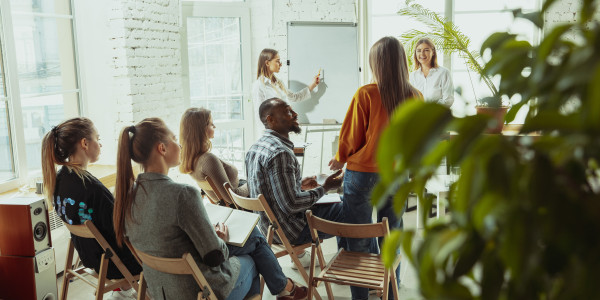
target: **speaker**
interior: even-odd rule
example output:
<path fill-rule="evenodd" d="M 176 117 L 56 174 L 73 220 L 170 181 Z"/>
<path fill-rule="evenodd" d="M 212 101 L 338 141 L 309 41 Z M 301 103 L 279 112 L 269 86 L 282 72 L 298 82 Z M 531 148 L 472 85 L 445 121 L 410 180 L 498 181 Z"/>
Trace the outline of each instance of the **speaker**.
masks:
<path fill-rule="evenodd" d="M 55 266 L 55 256 L 53 248 L 49 248 L 39 252 L 35 257 L 7 256 L 0 256 L 0 299 L 7 300 L 54 300 L 58 299 L 57 280 Z"/>
<path fill-rule="evenodd" d="M 23 256 L 34 257 L 38 253 L 44 251 L 52 246 L 51 242 L 48 211 L 44 197 L 28 197 L 26 198 L 14 198 L 0 201 L 0 256 Z"/>

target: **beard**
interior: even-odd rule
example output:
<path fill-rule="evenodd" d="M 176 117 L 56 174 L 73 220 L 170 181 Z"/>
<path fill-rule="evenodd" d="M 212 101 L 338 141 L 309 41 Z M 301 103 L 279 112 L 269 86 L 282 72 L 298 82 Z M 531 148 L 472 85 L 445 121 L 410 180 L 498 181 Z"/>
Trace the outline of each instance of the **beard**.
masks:
<path fill-rule="evenodd" d="M 290 131 L 296 133 L 296 134 L 300 134 L 302 131 L 299 125 L 292 125 L 290 129 Z"/>

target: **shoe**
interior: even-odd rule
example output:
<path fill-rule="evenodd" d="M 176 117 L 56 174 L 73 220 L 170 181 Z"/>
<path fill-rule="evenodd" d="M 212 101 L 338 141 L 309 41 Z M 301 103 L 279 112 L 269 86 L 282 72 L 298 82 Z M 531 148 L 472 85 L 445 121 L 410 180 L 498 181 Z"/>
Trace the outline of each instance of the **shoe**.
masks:
<path fill-rule="evenodd" d="M 302 300 L 307 299 L 308 293 L 308 288 L 303 286 L 299 286 L 293 281 L 292 280 L 293 286 L 292 291 L 290 292 L 282 292 L 288 295 L 281 295 L 276 296 L 276 300 Z"/>
<path fill-rule="evenodd" d="M 123 290 L 119 291 L 112 291 L 110 296 L 106 299 L 111 300 L 126 300 L 137 299 L 137 295 L 136 291 L 132 288 L 131 289 L 124 291 Z"/>
<path fill-rule="evenodd" d="M 309 252 L 308 251 L 304 251 L 303 253 L 298 255 L 299 260 L 303 267 L 306 268 L 310 267 L 311 260 L 311 256 Z M 298 270 L 298 268 L 292 259 L 290 257 L 290 259 L 292 263 L 291 269 Z"/>

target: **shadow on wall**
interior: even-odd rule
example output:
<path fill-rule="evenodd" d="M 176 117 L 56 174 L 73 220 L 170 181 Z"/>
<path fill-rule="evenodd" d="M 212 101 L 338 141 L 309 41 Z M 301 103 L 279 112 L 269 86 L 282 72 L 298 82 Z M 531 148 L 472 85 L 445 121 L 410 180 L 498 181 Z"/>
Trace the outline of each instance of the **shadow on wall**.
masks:
<path fill-rule="evenodd" d="M 295 112 L 298 114 L 298 122 L 304 124 L 310 123 L 308 117 L 307 113 L 314 111 L 319 103 L 321 98 L 325 93 L 327 89 L 327 84 L 323 79 L 319 84 L 317 88 L 317 92 L 311 92 L 311 98 L 307 100 L 300 102 L 295 103 L 291 102 L 290 103 Z M 290 90 L 295 92 L 299 91 L 308 86 L 308 85 L 298 81 L 290 81 Z M 312 123 L 319 123 L 323 120 L 312 120 Z"/>

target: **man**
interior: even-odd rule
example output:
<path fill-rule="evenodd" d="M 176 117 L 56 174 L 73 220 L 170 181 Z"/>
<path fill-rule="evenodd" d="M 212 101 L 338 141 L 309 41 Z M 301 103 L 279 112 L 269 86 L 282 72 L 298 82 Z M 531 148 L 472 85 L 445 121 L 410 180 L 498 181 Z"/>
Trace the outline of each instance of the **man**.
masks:
<path fill-rule="evenodd" d="M 341 184 L 343 177 L 339 171 L 329 176 L 322 186 L 318 185 L 314 177 L 301 178 L 300 166 L 293 152 L 293 144 L 289 139 L 289 132 L 300 133 L 301 131 L 297 119 L 297 115 L 285 101 L 277 98 L 272 98 L 263 102 L 259 109 L 259 116 L 266 129 L 263 135 L 248 151 L 245 159 L 250 197 L 256 197 L 262 193 L 273 211 L 289 241 L 294 245 L 307 243 L 311 241 L 311 236 L 306 220 L 305 213 L 309 208 L 318 217 L 342 223 L 342 207 L 341 203 L 313 206 L 328 190 L 337 189 Z M 260 224 L 261 230 L 266 231 L 269 226 L 266 215 L 261 218 Z M 320 233 L 322 238 L 328 238 L 332 236 Z"/>

